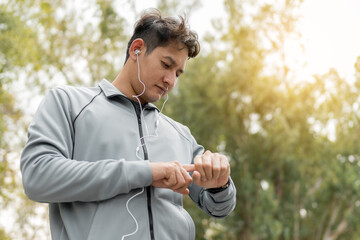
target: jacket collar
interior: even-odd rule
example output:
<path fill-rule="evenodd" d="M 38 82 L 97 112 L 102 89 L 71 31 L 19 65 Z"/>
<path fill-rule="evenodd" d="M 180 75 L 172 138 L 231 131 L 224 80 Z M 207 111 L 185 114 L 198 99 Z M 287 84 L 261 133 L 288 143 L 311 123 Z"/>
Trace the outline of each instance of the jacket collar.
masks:
<path fill-rule="evenodd" d="M 98 84 L 102 90 L 107 98 L 112 98 L 116 96 L 121 96 L 126 98 L 132 101 L 135 101 L 131 99 L 130 99 L 118 89 L 111 83 L 108 80 L 104 79 Z M 150 103 L 146 103 L 144 107 L 142 108 L 147 109 L 157 109 L 159 112 L 159 110 L 154 104 Z"/>

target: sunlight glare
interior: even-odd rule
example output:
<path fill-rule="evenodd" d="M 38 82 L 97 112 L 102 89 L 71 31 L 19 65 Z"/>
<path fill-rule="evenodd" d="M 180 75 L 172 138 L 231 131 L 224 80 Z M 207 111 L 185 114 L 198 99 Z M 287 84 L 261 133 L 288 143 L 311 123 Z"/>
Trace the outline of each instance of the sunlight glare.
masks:
<path fill-rule="evenodd" d="M 360 1 L 354 0 L 346 0 L 342 1 L 334 0 L 305 0 L 303 6 L 303 18 L 300 22 L 300 29 L 305 50 L 305 59 L 307 71 L 311 74 L 317 73 L 320 74 L 326 73 L 331 68 L 335 68 L 339 74 L 347 79 L 352 78 L 354 74 L 354 66 L 357 56 L 360 56 L 360 32 L 358 28 L 360 24 Z"/>

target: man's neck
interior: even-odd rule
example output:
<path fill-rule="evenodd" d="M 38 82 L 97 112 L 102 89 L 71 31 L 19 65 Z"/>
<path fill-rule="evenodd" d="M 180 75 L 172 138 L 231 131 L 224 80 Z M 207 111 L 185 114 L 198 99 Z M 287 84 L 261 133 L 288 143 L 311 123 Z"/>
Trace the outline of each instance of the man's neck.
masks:
<path fill-rule="evenodd" d="M 135 91 L 132 86 L 131 83 L 131 78 L 134 76 L 136 76 L 136 69 L 132 69 L 133 67 L 128 61 L 124 66 L 124 67 L 120 72 L 112 83 L 117 89 L 130 99 L 137 101 L 137 99 L 133 96 L 136 95 Z"/>

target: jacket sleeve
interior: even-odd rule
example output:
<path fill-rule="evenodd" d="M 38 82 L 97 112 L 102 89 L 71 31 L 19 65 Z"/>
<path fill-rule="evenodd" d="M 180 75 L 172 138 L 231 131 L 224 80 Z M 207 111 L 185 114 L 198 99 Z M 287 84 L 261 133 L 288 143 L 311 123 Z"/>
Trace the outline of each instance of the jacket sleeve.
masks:
<path fill-rule="evenodd" d="M 236 188 L 230 176 L 229 181 L 229 187 L 221 191 L 214 193 L 212 193 L 203 188 L 192 183 L 189 187 L 190 192 L 189 196 L 197 206 L 201 208 L 204 212 L 213 217 L 219 218 L 223 218 L 229 215 L 234 209 L 236 205 Z M 193 159 L 198 155 L 202 154 L 204 150 L 202 146 L 198 145 L 193 138 L 194 144 L 194 150 Z"/>
<path fill-rule="evenodd" d="M 82 161 L 78 161 L 71 159 L 73 148 L 73 139 L 74 135 L 73 120 L 74 113 L 67 93 L 62 89 L 57 88 L 50 91 L 40 105 L 28 130 L 28 140 L 22 153 L 20 162 L 23 184 L 25 192 L 30 199 L 41 202 L 49 202 L 98 201 L 108 199 L 123 193 L 127 193 L 133 189 L 150 185 L 152 181 L 151 169 L 148 161 L 126 161 L 123 159 L 100 159 L 94 162 Z"/>

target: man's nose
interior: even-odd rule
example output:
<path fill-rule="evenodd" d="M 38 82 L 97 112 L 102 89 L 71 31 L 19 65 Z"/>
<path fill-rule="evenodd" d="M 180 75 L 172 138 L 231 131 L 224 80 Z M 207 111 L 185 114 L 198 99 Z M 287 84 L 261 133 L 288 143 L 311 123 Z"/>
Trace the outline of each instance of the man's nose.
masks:
<path fill-rule="evenodd" d="M 164 82 L 170 87 L 173 87 L 175 85 L 177 77 L 176 78 L 176 73 L 172 72 L 170 72 L 166 74 L 164 78 Z"/>

